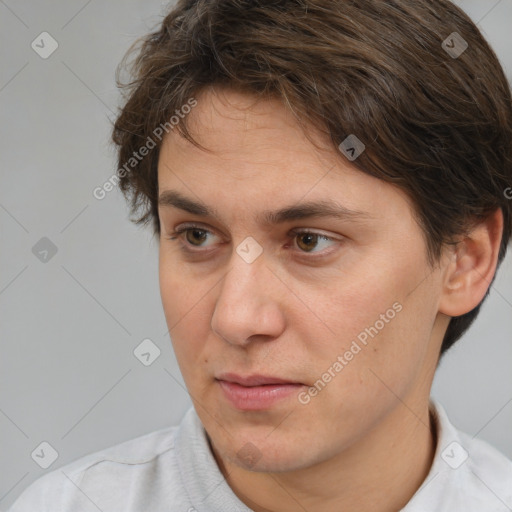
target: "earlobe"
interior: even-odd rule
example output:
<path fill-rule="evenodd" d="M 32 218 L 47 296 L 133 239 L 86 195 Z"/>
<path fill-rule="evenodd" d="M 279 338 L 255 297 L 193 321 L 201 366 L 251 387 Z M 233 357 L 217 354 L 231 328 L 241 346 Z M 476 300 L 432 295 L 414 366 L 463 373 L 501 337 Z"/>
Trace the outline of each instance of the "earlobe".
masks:
<path fill-rule="evenodd" d="M 451 261 L 447 264 L 442 293 L 440 300 L 439 312 L 453 317 L 462 315 L 474 309 L 484 298 L 496 271 L 498 257 L 503 229 L 503 214 L 501 209 L 497 209 L 485 219 L 474 226 L 471 231 L 450 249 L 450 256 Z"/>

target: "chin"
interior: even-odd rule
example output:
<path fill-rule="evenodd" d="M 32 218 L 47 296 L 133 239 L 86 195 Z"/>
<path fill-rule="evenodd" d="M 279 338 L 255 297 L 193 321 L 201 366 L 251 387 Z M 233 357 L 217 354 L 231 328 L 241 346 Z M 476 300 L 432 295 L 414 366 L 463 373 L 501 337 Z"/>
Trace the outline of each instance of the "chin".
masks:
<path fill-rule="evenodd" d="M 311 456 L 306 456 L 302 453 L 286 458 L 279 456 L 271 460 L 265 462 L 256 467 L 251 469 L 251 471 L 273 473 L 280 473 L 296 471 L 304 469 L 314 465 L 314 461 L 311 460 Z"/>
<path fill-rule="evenodd" d="M 267 431 L 258 436 L 234 436 L 223 449 L 223 453 L 227 456 L 230 462 L 245 470 L 256 472 L 278 473 L 299 470 L 315 464 L 314 456 L 311 452 L 311 445 L 306 449 L 303 441 L 299 439 L 294 441 L 288 436 L 284 439 L 274 433 L 269 435 Z M 240 447 L 235 451 L 234 446 Z"/>

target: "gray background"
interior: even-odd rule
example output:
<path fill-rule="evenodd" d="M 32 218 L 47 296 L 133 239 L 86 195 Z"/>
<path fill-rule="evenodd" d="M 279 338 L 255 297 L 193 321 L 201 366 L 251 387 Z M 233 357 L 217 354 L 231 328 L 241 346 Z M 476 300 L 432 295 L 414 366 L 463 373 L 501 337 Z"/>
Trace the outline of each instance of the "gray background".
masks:
<path fill-rule="evenodd" d="M 0 264 L 0 433 L 0 509 L 5 510 L 28 485 L 38 477 L 84 455 L 180 421 L 190 403 L 173 354 L 160 301 L 157 267 L 157 246 L 149 231 L 130 224 L 124 199 L 117 188 L 100 201 L 93 197 L 92 189 L 103 184 L 115 171 L 113 148 L 109 146 L 110 124 L 120 97 L 114 82 L 114 69 L 133 40 L 153 28 L 165 10 L 165 2 L 136 0 L 114 1 L 0 1 L 2 62 L 0 66 L 1 164 L 0 212 L 1 237 Z M 456 426 L 493 444 L 512 459 L 512 266 L 510 253 L 502 266 L 482 313 L 464 340 L 446 356 L 436 376 L 433 395 L 444 405 Z M 512 75 L 512 0 L 457 2 L 471 15 L 498 54 L 510 79 Z M 60 46 L 48 59 L 42 59 L 30 46 L 42 31 L 50 33 Z M 58 451 L 58 459 L 46 470 L 39 467 L 30 455 L 45 440 Z M 132 352 L 146 337 L 159 347 L 161 354 L 150 366 L 144 366 Z M 45 236 L 57 247 L 57 254 L 42 263 L 31 250 Z"/>

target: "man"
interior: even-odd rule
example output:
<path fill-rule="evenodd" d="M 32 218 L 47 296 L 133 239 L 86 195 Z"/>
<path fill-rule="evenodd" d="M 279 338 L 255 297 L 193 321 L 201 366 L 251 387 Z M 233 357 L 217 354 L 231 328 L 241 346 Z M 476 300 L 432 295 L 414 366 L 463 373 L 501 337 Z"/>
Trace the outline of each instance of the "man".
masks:
<path fill-rule="evenodd" d="M 450 2 L 382 1 L 285 0 L 277 2 L 229 0 L 183 0 L 171 11 L 157 31 L 143 40 L 113 136 L 118 147 L 119 183 L 140 223 L 151 222 L 159 241 L 159 273 L 162 302 L 178 363 L 193 403 L 179 427 L 170 427 L 88 456 L 41 478 L 22 495 L 11 510 L 224 511 L 503 511 L 512 510 L 512 462 L 489 445 L 454 429 L 441 406 L 429 400 L 432 382 L 440 356 L 460 338 L 476 316 L 505 254 L 512 231 L 512 208 L 506 192 L 512 181 L 512 102 L 508 83 L 496 57 L 468 16 Z"/>

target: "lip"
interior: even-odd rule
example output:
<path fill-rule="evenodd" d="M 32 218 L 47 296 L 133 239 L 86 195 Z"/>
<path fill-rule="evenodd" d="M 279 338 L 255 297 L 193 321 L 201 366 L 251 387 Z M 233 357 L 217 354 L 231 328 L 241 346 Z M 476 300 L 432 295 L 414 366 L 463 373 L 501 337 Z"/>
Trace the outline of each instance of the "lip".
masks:
<path fill-rule="evenodd" d="M 265 385 L 276 384 L 302 384 L 302 383 L 295 381 L 283 379 L 277 377 L 271 376 L 266 376 L 258 374 L 255 374 L 247 376 L 242 376 L 232 373 L 224 373 L 215 378 L 219 380 L 235 383 L 244 386 L 248 387 Z"/>
<path fill-rule="evenodd" d="M 216 379 L 220 386 L 224 395 L 235 408 L 245 411 L 255 411 L 269 408 L 279 401 L 283 400 L 297 394 L 304 384 L 269 376 L 255 375 L 244 377 L 233 374 L 225 374 Z"/>

